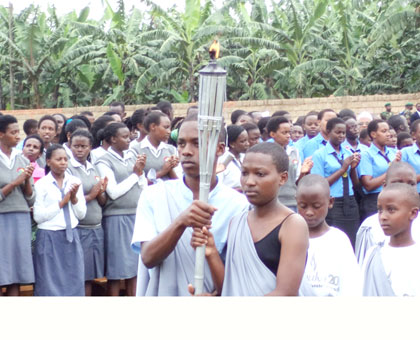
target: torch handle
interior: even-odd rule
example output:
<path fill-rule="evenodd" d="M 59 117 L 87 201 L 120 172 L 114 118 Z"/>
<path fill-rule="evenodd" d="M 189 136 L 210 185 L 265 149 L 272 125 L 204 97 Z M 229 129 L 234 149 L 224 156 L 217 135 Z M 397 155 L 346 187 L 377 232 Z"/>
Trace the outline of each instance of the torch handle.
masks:
<path fill-rule="evenodd" d="M 201 246 L 196 248 L 196 257 L 195 266 L 194 281 L 195 295 L 203 294 L 204 290 L 204 272 L 205 250 L 206 246 Z"/>

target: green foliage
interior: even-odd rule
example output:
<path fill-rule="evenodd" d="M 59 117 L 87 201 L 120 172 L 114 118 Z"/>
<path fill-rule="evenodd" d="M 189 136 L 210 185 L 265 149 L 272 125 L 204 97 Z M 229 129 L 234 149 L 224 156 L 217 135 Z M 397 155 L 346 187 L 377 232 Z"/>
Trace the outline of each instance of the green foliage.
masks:
<path fill-rule="evenodd" d="M 118 99 L 128 104 L 155 103 L 162 99 L 177 102 L 190 102 L 198 99 L 198 72 L 208 61 L 208 48 L 214 39 L 220 40 L 221 48 L 220 64 L 228 70 L 227 91 L 229 100 L 261 99 L 416 92 L 420 87 L 420 57 L 416 50 L 420 40 L 420 1 L 296 0 L 228 0 L 217 10 L 211 0 L 185 0 L 185 9 L 182 13 L 175 8 L 163 9 L 150 0 L 144 0 L 148 10 L 142 12 L 134 7 L 127 12 L 123 0 L 119 0 L 115 11 L 106 0 L 104 14 L 100 20 L 89 19 L 90 10 L 87 6 L 78 13 L 74 11 L 59 17 L 53 5 L 43 12 L 36 5 L 30 5 L 20 13 L 10 15 L 9 8 L 0 6 L 0 60 L 1 102 L 4 107 L 10 107 L 11 85 L 16 93 L 15 108 L 105 105 Z M 10 69 L 14 76 L 12 84 L 9 79 Z M 9 32 L 9 20 L 13 28 Z"/>

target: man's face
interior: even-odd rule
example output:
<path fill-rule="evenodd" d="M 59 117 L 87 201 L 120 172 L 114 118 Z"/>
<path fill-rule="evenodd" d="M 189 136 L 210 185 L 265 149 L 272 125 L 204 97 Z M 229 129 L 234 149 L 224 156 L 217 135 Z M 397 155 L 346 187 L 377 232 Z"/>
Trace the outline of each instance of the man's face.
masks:
<path fill-rule="evenodd" d="M 199 145 L 198 130 L 198 126 L 197 122 L 193 121 L 189 121 L 182 124 L 179 132 L 177 144 L 178 146 L 178 151 L 181 165 L 186 176 L 193 177 L 199 177 Z"/>
<path fill-rule="evenodd" d="M 389 105 L 385 107 L 387 112 L 391 112 L 391 105 Z"/>
<path fill-rule="evenodd" d="M 420 112 L 420 103 L 419 103 L 417 104 L 416 105 L 416 110 Z"/>
<path fill-rule="evenodd" d="M 124 118 L 126 115 L 122 106 L 118 105 L 119 106 L 110 106 L 110 109 L 111 111 L 119 113 L 121 117 L 121 119 L 125 119 Z"/>

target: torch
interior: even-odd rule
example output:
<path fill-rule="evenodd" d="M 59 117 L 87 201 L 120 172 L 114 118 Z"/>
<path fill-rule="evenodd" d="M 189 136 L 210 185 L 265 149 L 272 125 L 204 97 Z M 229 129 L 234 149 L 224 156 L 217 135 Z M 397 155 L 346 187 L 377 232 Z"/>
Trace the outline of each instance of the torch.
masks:
<path fill-rule="evenodd" d="M 220 131 L 222 127 L 222 113 L 223 105 L 226 95 L 226 71 L 217 64 L 216 60 L 219 55 L 219 43 L 215 40 L 211 46 L 209 51 L 211 60 L 208 65 L 199 71 L 200 78 L 199 93 L 199 101 L 198 105 L 199 109 L 198 118 L 199 144 L 200 179 L 199 196 L 199 200 L 207 203 L 210 189 L 210 183 L 212 178 L 216 152 Z M 205 246 L 196 247 L 195 272 L 194 278 L 195 294 L 203 294 L 205 252 Z"/>

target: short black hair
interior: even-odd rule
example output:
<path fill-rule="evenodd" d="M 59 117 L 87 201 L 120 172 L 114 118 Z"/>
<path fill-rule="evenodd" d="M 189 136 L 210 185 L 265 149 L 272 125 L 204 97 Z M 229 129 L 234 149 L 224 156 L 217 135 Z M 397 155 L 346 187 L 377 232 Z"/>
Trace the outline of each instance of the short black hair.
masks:
<path fill-rule="evenodd" d="M 70 141 L 70 145 L 71 144 L 74 137 L 84 137 L 88 139 L 90 143 L 91 147 L 93 144 L 93 137 L 91 133 L 89 131 L 81 129 L 77 129 L 79 130 L 75 130 L 71 135 L 69 143 Z"/>
<path fill-rule="evenodd" d="M 397 134 L 397 148 L 400 149 L 400 147 L 403 141 L 408 139 L 412 139 L 412 136 L 407 132 L 401 132 Z"/>
<path fill-rule="evenodd" d="M 345 120 L 349 119 L 350 118 L 355 118 L 353 119 L 357 120 L 356 115 L 353 110 L 346 108 L 341 110 L 340 110 L 337 116 L 342 119 Z"/>
<path fill-rule="evenodd" d="M 386 186 L 383 189 L 378 198 L 380 197 L 382 193 L 384 193 L 388 191 L 399 191 L 400 195 L 393 195 L 396 197 L 400 196 L 410 201 L 414 206 L 419 207 L 420 205 L 419 195 L 418 194 L 415 186 L 412 186 L 405 183 L 391 183 Z"/>
<path fill-rule="evenodd" d="M 122 110 L 125 111 L 125 107 L 124 103 L 117 101 L 112 102 L 109 106 L 110 107 L 115 107 L 120 106 L 124 109 Z"/>
<path fill-rule="evenodd" d="M 276 111 L 273 113 L 271 117 L 284 117 L 285 115 L 289 115 L 291 114 L 287 111 L 283 110 L 280 110 Z"/>
<path fill-rule="evenodd" d="M 83 111 L 79 114 L 85 116 L 89 116 L 94 117 L 94 114 L 90 111 Z"/>
<path fill-rule="evenodd" d="M 400 162 L 391 162 L 391 163 L 386 172 L 385 183 L 387 183 L 389 179 L 393 174 L 395 172 L 400 171 L 398 170 L 410 171 L 413 175 L 413 177 L 416 177 L 416 171 L 412 165 L 408 163 L 403 161 L 398 161 Z"/>
<path fill-rule="evenodd" d="M 270 117 L 263 117 L 258 121 L 257 125 L 260 130 L 261 136 L 264 132 L 265 127 L 266 128 L 268 121 L 272 118 Z"/>
<path fill-rule="evenodd" d="M 405 124 L 404 118 L 403 118 L 399 115 L 392 115 L 387 121 L 387 122 L 391 128 L 392 127 L 395 131 L 401 131 L 401 132 L 405 130 Z M 403 129 L 399 128 L 403 125 Z"/>
<path fill-rule="evenodd" d="M 179 132 L 183 124 L 187 122 L 197 122 L 198 124 L 198 112 L 193 112 L 185 117 L 178 127 L 178 132 Z M 221 129 L 219 135 L 218 143 L 224 143 L 226 146 L 227 140 L 226 141 L 227 133 L 226 129 L 224 125 L 224 119 L 222 116 Z"/>
<path fill-rule="evenodd" d="M 133 125 L 133 127 L 137 127 L 137 124 L 141 124 L 143 125 L 146 114 L 146 110 L 142 109 L 139 109 L 134 111 L 131 117 L 131 122 Z"/>
<path fill-rule="evenodd" d="M 278 174 L 289 170 L 289 158 L 286 152 L 283 147 L 276 143 L 266 142 L 261 143 L 257 144 L 248 149 L 245 155 L 249 153 L 260 153 L 268 155 L 272 157 L 273 162 L 276 167 Z"/>
<path fill-rule="evenodd" d="M 411 133 L 416 133 L 418 126 L 420 123 L 420 119 L 417 119 L 411 123 L 410 130 Z"/>
<path fill-rule="evenodd" d="M 112 123 L 116 121 L 110 116 L 102 116 L 98 118 L 97 118 L 92 125 L 91 132 L 94 139 L 92 147 L 95 148 L 99 147 L 101 142 L 103 139 L 103 131 L 104 127 L 110 123 Z"/>
<path fill-rule="evenodd" d="M 380 123 L 384 123 L 388 124 L 385 120 L 379 119 L 375 119 L 370 122 L 369 123 L 367 129 L 368 134 L 370 138 L 372 138 L 371 133 L 377 131 Z"/>
<path fill-rule="evenodd" d="M 343 119 L 339 118 L 332 118 L 327 122 L 326 129 L 329 133 L 330 132 L 334 129 L 335 126 L 339 124 L 343 124 L 345 127 L 345 121 Z"/>
<path fill-rule="evenodd" d="M 246 124 L 242 124 L 242 127 L 248 132 L 254 130 L 259 130 L 258 126 L 256 124 L 252 123 L 244 123 Z"/>
<path fill-rule="evenodd" d="M 272 132 L 276 132 L 279 128 L 280 125 L 285 123 L 289 123 L 289 121 L 286 117 L 282 116 L 276 116 L 270 118 L 266 126 L 266 129 L 268 133 Z"/>
<path fill-rule="evenodd" d="M 121 116 L 118 112 L 114 111 L 108 111 L 104 113 L 103 116 L 110 116 L 117 115 Z"/>
<path fill-rule="evenodd" d="M 322 110 L 318 113 L 318 120 L 322 120 L 326 112 L 332 112 L 336 114 L 336 112 L 332 109 L 328 109 L 330 108 Z"/>
<path fill-rule="evenodd" d="M 231 113 L 231 120 L 232 124 L 236 124 L 237 120 L 238 122 L 239 117 L 245 114 L 247 114 L 247 112 L 243 110 L 239 109 L 235 110 Z"/>
<path fill-rule="evenodd" d="M 123 128 L 127 128 L 128 127 L 124 124 L 119 122 L 114 122 L 116 123 L 109 124 L 104 128 L 103 135 L 103 139 L 110 144 L 111 142 L 111 138 L 116 136 L 118 132 L 118 130 Z"/>
<path fill-rule="evenodd" d="M 308 187 L 316 186 L 321 187 L 323 191 L 324 190 L 327 197 L 329 198 L 330 196 L 330 186 L 327 180 L 327 179 L 320 175 L 316 174 L 309 174 L 305 176 L 299 181 L 299 183 L 297 189 L 296 196 L 298 196 L 299 192 L 303 191 Z"/>
<path fill-rule="evenodd" d="M 150 128 L 151 124 L 154 124 L 159 125 L 162 117 L 168 117 L 167 114 L 166 114 L 161 111 L 151 111 L 151 112 L 147 114 L 147 115 L 144 119 L 144 126 L 147 131 L 150 132 Z"/>
<path fill-rule="evenodd" d="M 360 138 L 363 139 L 367 138 L 369 135 L 368 136 L 368 131 L 365 127 L 365 129 L 363 129 L 360 131 L 359 138 L 360 140 Z"/>
<path fill-rule="evenodd" d="M 23 147 L 25 146 L 27 141 L 30 139 L 35 139 L 39 141 L 40 143 L 40 154 L 42 155 L 45 146 L 43 141 L 40 136 L 35 134 L 36 135 L 30 135 L 25 138 L 23 143 Z"/>
<path fill-rule="evenodd" d="M 167 101 L 161 101 L 156 105 L 159 109 L 160 110 L 167 115 L 169 115 L 171 110 L 173 110 L 171 103 Z"/>
<path fill-rule="evenodd" d="M 245 131 L 246 131 L 242 126 L 238 125 L 229 125 L 227 128 L 228 142 L 228 146 L 229 146 L 238 139 L 239 135 Z"/>
<path fill-rule="evenodd" d="M 17 118 L 11 115 L 2 115 L 4 116 L 0 116 L 0 132 L 5 133 L 7 129 L 10 124 L 18 123 Z"/>
<path fill-rule="evenodd" d="M 59 144 L 62 144 L 68 142 L 67 134 L 69 133 L 71 134 L 79 128 L 88 129 L 88 127 L 84 121 L 77 116 L 74 118 L 72 118 L 66 121 L 61 132 L 59 140 Z"/>
<path fill-rule="evenodd" d="M 24 122 L 23 127 L 23 129 L 26 135 L 29 135 L 32 129 L 37 128 L 38 124 L 38 121 L 34 119 L 28 119 Z"/>
<path fill-rule="evenodd" d="M 46 160 L 47 160 L 51 159 L 52 155 L 53 155 L 54 151 L 59 150 L 61 149 L 65 151 L 64 147 L 62 145 L 58 144 L 53 144 L 49 146 L 46 151 Z M 47 175 L 50 171 L 50 169 L 48 165 L 46 165 L 45 168 L 45 174 Z"/>

